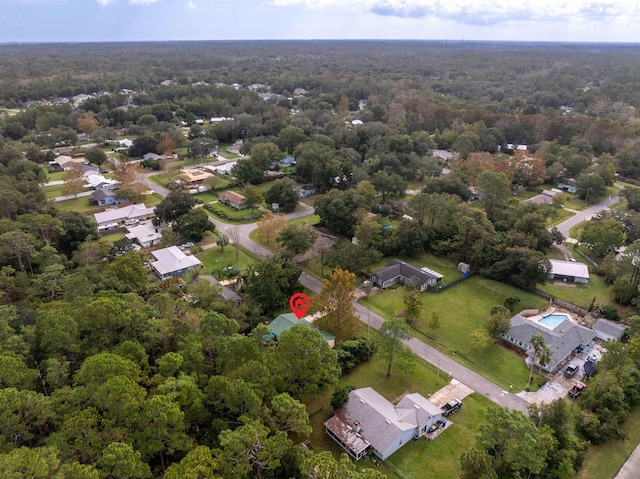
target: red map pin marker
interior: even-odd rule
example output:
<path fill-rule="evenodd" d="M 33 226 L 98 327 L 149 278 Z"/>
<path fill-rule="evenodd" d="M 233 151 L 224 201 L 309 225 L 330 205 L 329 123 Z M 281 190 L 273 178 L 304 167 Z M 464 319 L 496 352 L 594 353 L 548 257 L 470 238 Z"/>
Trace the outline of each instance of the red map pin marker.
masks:
<path fill-rule="evenodd" d="M 289 304 L 292 311 L 296 316 L 300 320 L 304 315 L 308 309 L 310 304 L 309 298 L 306 294 L 302 293 L 296 293 L 290 297 Z"/>

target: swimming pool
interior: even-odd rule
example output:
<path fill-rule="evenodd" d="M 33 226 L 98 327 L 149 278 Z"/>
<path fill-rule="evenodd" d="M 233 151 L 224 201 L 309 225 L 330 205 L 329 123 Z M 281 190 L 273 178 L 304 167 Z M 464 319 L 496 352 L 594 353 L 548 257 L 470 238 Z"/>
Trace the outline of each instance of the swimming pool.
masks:
<path fill-rule="evenodd" d="M 566 314 L 555 313 L 557 314 L 550 314 L 541 318 L 538 322 L 542 324 L 551 329 L 554 329 L 563 322 L 568 319 L 572 319 Z"/>

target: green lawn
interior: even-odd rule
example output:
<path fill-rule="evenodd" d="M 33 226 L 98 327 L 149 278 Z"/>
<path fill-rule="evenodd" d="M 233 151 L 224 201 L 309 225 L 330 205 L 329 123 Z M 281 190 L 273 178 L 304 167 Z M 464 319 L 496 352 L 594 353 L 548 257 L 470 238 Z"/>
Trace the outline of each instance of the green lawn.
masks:
<path fill-rule="evenodd" d="M 63 211 L 69 211 L 84 212 L 94 210 L 100 208 L 95 205 L 92 205 L 89 203 L 90 197 L 80 197 L 73 199 L 57 202 L 55 204 L 57 208 Z"/>
<path fill-rule="evenodd" d="M 238 158 L 241 156 L 240 155 L 233 153 L 228 150 L 228 147 L 233 146 L 230 144 L 223 145 L 225 144 L 219 146 L 218 150 L 221 155 L 228 159 L 233 159 Z"/>
<path fill-rule="evenodd" d="M 157 184 L 166 188 L 170 180 L 169 175 L 165 174 L 156 174 L 158 175 L 153 175 L 148 177 L 149 180 Z"/>
<path fill-rule="evenodd" d="M 65 171 L 59 171 L 57 172 L 47 173 L 47 182 L 57 181 L 61 181 L 64 180 L 66 173 Z"/>
<path fill-rule="evenodd" d="M 505 284 L 479 277 L 473 277 L 455 286 L 440 293 L 424 292 L 422 296 L 424 306 L 421 316 L 413 326 L 420 331 L 429 332 L 428 323 L 434 311 L 439 316 L 440 328 L 430 333 L 437 337 L 437 343 L 421 334 L 415 334 L 418 338 L 452 356 L 466 366 L 505 388 L 512 384 L 516 390 L 525 389 L 529 371 L 526 367 L 524 360 L 515 354 L 495 344 L 483 349 L 474 349 L 468 335 L 475 330 L 482 328 L 492 306 L 497 304 L 502 305 L 505 299 L 511 296 L 518 296 L 521 300 L 516 309 L 543 309 L 547 303 L 546 299 Z M 404 288 L 399 287 L 387 290 L 362 300 L 362 304 L 386 318 L 403 311 Z"/>
<path fill-rule="evenodd" d="M 610 479 L 614 478 L 619 469 L 624 463 L 640 441 L 640 408 L 635 408 L 631 413 L 627 421 L 618 429 L 626 435 L 627 439 L 623 441 L 613 439 L 602 445 L 594 446 L 590 446 L 583 466 L 574 479 Z"/>
<path fill-rule="evenodd" d="M 62 191 L 64 185 L 57 185 L 53 186 L 49 186 L 41 188 L 47 198 L 53 198 L 63 196 Z"/>
<path fill-rule="evenodd" d="M 547 218 L 546 223 L 547 227 L 551 227 L 556 225 L 560 223 L 573 216 L 575 214 L 565 209 L 558 209 L 557 214 L 555 218 Z"/>
<path fill-rule="evenodd" d="M 492 403 L 475 393 L 464 400 L 464 406 L 460 412 L 451 417 L 452 425 L 432 442 L 424 439 L 412 441 L 391 456 L 389 460 L 408 479 L 435 478 L 456 478 L 460 473 L 459 458 L 462 453 L 471 449 L 475 444 L 475 436 L 479 426 L 483 421 L 486 408 Z M 375 359 L 360 365 L 353 372 L 340 378 L 339 385 L 350 385 L 358 388 L 370 386 L 390 401 L 407 392 L 417 392 L 426 397 L 443 387 L 446 383 L 441 376 L 440 383 L 436 384 L 437 373 L 435 368 L 419 359 L 413 372 L 409 372 L 398 369 L 393 370 L 391 378 L 386 377 L 386 363 Z M 329 402 L 330 394 L 324 394 L 325 402 L 324 409 L 311 416 L 313 430 L 311 441 L 314 450 L 329 450 L 336 456 L 343 450 L 325 434 L 323 422 L 331 416 Z M 385 470 L 383 465 L 380 469 L 390 477 L 396 477 L 392 470 Z M 371 462 L 359 461 L 357 467 L 366 467 Z"/>
<path fill-rule="evenodd" d="M 236 260 L 235 253 L 235 248 L 231 245 L 227 245 L 222 252 L 219 247 L 211 248 L 202 252 L 198 257 L 203 264 L 202 274 L 212 275 L 216 276 L 219 270 L 227 266 L 233 266 L 238 268 L 243 272 L 248 265 L 252 264 L 255 260 L 254 256 L 244 248 L 239 248 L 238 260 Z"/>
<path fill-rule="evenodd" d="M 591 272 L 588 284 L 581 284 L 571 283 L 561 284 L 550 282 L 538 286 L 538 288 L 553 295 L 587 309 L 594 298 L 598 304 L 609 305 L 616 305 L 614 297 L 610 287 L 606 285 L 603 277 L 597 275 Z"/>
<path fill-rule="evenodd" d="M 205 206 L 205 211 L 211 216 L 223 222 L 228 223 L 244 224 L 256 222 L 263 214 L 256 208 L 254 209 L 252 218 L 250 210 L 248 209 L 237 210 L 229 206 L 218 203 L 210 203 Z"/>

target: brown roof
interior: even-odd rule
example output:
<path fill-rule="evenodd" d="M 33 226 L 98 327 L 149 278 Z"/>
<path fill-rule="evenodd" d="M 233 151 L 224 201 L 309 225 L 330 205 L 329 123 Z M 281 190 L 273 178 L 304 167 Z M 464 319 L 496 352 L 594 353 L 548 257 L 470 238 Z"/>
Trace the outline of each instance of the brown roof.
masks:
<path fill-rule="evenodd" d="M 246 201 L 245 197 L 240 194 L 237 193 L 232 191 L 225 191 L 219 195 L 219 200 L 221 200 L 231 202 L 235 204 L 240 205 L 244 204 Z"/>

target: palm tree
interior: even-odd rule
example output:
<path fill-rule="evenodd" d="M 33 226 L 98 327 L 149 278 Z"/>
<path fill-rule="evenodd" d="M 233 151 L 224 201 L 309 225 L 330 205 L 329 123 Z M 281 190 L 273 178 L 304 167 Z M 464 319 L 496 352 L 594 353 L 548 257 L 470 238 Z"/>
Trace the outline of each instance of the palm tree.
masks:
<path fill-rule="evenodd" d="M 531 360 L 531 365 L 530 372 L 527 384 L 527 390 L 529 387 L 531 382 L 534 364 L 537 359 L 539 366 L 539 372 L 543 366 L 547 365 L 551 360 L 552 354 L 550 348 L 546 344 L 544 338 L 541 333 L 537 333 L 531 337 L 530 341 L 532 346 L 534 350 L 534 354 Z"/>

